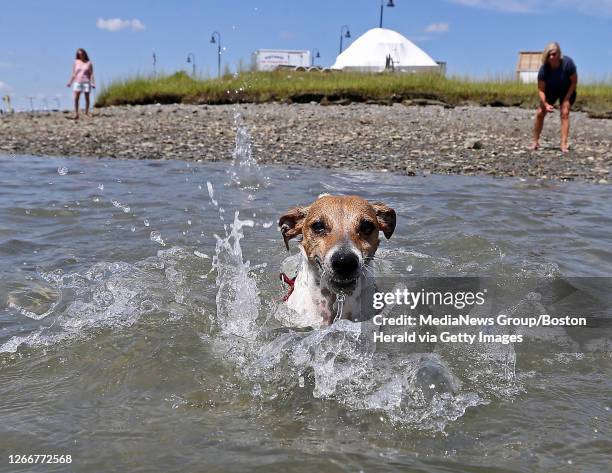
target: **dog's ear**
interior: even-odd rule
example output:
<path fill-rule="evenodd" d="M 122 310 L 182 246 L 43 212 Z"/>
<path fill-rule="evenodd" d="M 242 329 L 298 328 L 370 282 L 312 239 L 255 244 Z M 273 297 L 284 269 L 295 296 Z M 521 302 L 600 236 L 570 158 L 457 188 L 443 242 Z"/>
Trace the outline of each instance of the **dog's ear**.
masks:
<path fill-rule="evenodd" d="M 302 233 L 302 226 L 308 210 L 308 207 L 296 207 L 291 209 L 279 218 L 278 224 L 286 246 L 287 250 L 289 250 L 289 245 L 288 243 L 290 239 L 294 238 Z"/>
<path fill-rule="evenodd" d="M 396 225 L 396 214 L 394 210 L 383 203 L 379 202 L 370 202 L 376 212 L 377 219 L 379 227 L 387 239 L 391 237 L 395 229 Z"/>

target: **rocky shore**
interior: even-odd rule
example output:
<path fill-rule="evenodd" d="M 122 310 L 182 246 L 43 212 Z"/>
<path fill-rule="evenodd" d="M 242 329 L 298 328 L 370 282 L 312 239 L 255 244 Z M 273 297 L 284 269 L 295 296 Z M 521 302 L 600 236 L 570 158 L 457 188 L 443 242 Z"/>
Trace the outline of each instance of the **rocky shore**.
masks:
<path fill-rule="evenodd" d="M 590 118 L 582 112 L 572 112 L 570 140 L 572 149 L 566 156 L 559 151 L 559 113 L 547 117 L 539 151 L 529 151 L 534 112 L 518 108 L 486 107 L 446 107 L 408 103 L 391 105 L 354 104 L 324 106 L 317 104 L 268 104 L 255 105 L 155 105 L 96 108 L 92 117 L 71 120 L 66 112 L 0 115 L 0 154 L 18 154 L 145 159 L 178 159 L 212 161 L 230 159 L 234 145 L 236 112 L 240 114 L 251 135 L 254 155 L 260 163 L 297 165 L 368 170 L 386 170 L 410 175 L 428 173 L 531 177 L 547 179 L 584 180 L 602 184 L 612 182 L 612 120 Z"/>

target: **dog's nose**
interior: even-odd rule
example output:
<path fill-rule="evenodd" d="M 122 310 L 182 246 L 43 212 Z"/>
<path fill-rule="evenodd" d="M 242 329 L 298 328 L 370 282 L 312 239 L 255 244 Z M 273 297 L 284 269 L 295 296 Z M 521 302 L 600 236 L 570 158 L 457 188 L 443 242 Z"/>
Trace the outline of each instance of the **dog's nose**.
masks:
<path fill-rule="evenodd" d="M 331 258 L 331 265 L 332 269 L 337 276 L 342 279 L 348 279 L 354 276 L 359 267 L 359 258 L 353 251 L 349 250 L 340 249 L 333 254 Z"/>

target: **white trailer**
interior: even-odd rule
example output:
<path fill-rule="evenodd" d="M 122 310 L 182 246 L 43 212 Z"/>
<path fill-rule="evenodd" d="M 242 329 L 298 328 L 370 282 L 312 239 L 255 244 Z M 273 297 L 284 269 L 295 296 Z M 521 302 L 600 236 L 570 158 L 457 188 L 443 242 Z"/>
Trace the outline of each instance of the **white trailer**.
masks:
<path fill-rule="evenodd" d="M 253 54 L 253 61 L 258 71 L 266 71 L 273 70 L 280 66 L 297 67 L 311 67 L 312 63 L 311 52 L 307 50 L 290 50 L 268 49 L 258 49 Z"/>

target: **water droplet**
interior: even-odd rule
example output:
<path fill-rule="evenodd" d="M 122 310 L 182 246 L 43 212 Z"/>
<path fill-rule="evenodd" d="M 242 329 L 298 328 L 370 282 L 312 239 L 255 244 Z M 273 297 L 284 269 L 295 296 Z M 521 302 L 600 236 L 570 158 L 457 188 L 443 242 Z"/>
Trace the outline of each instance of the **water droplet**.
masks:
<path fill-rule="evenodd" d="M 104 190 L 104 186 L 103 184 L 99 184 L 98 187 L 99 190 Z"/>
<path fill-rule="evenodd" d="M 161 233 L 158 231 L 152 231 L 150 234 L 150 240 L 158 243 L 163 246 L 167 246 L 166 245 L 161 236 Z"/>
<path fill-rule="evenodd" d="M 192 222 L 189 218 L 187 221 L 187 224 L 191 226 L 192 224 Z"/>
<path fill-rule="evenodd" d="M 66 167 L 60 166 L 62 167 L 58 167 L 57 172 L 60 176 L 63 176 L 68 174 L 68 168 Z"/>
<path fill-rule="evenodd" d="M 136 227 L 133 225 L 132 224 L 131 231 L 133 234 L 136 230 Z"/>
<path fill-rule="evenodd" d="M 300 376 L 298 379 L 298 383 L 300 388 L 303 388 L 305 385 L 305 381 L 303 376 Z"/>
<path fill-rule="evenodd" d="M 145 227 L 149 227 L 150 223 L 148 219 L 145 218 L 143 221 L 143 223 Z"/>
<path fill-rule="evenodd" d="M 122 204 L 118 201 L 116 200 L 112 200 L 112 205 L 117 208 L 121 209 L 124 213 L 129 213 L 131 209 L 129 208 L 131 207 Z"/>
<path fill-rule="evenodd" d="M 412 265 L 408 265 L 406 268 L 407 273 L 408 272 L 412 272 L 413 271 L 413 267 Z"/>
<path fill-rule="evenodd" d="M 212 185 L 208 180 L 206 184 L 207 186 L 207 188 L 211 202 L 215 207 L 218 207 L 218 203 L 214 198 L 214 190 Z"/>

